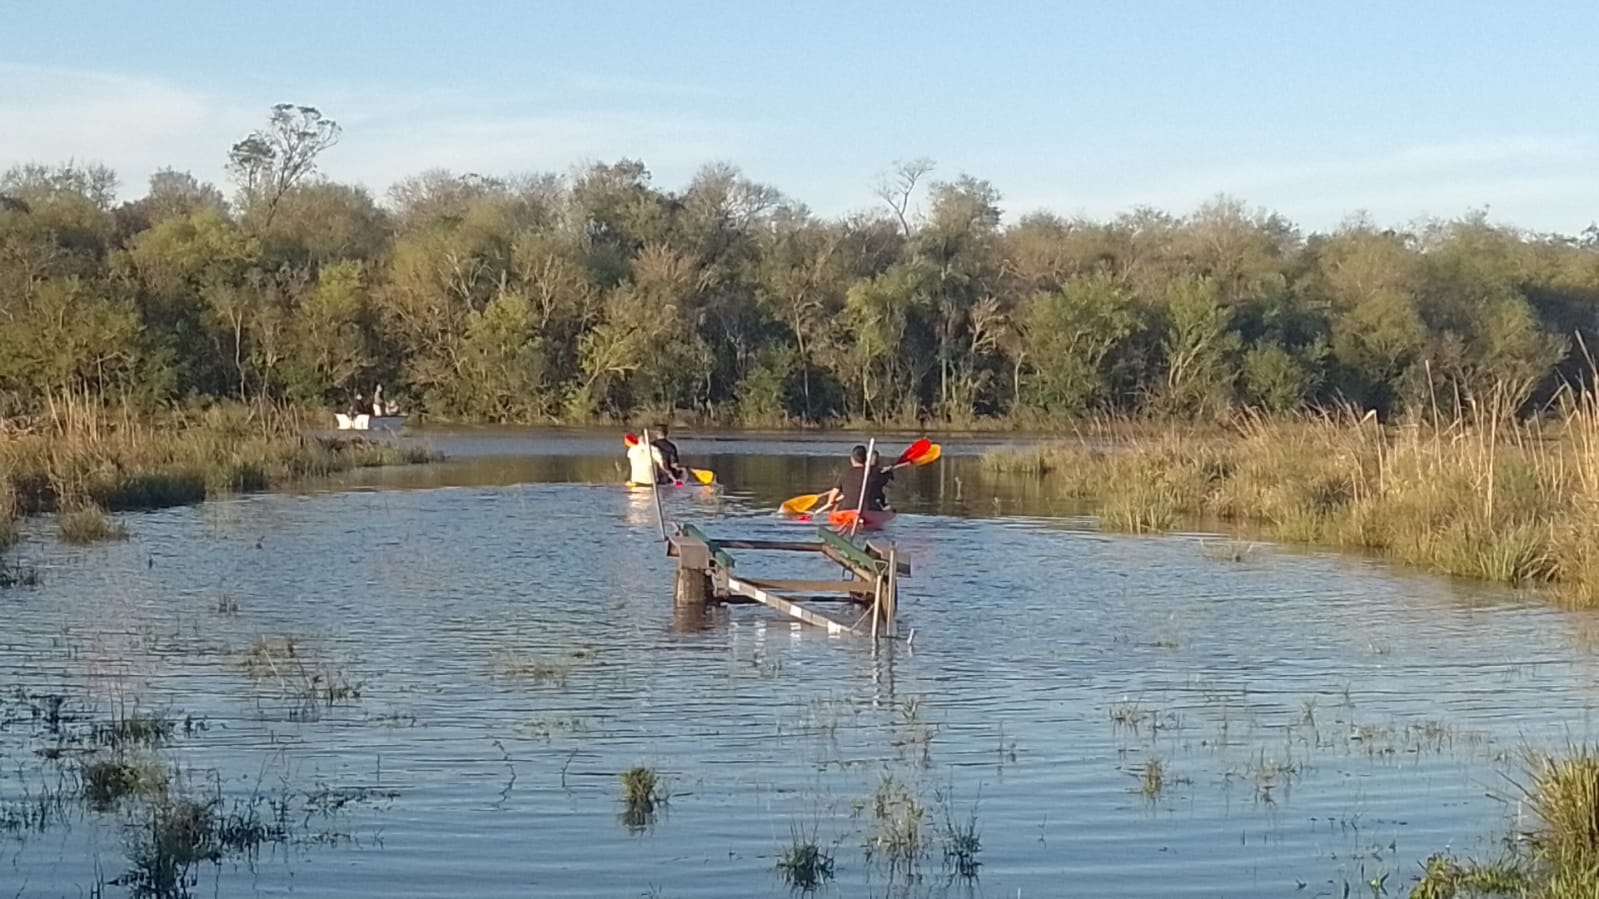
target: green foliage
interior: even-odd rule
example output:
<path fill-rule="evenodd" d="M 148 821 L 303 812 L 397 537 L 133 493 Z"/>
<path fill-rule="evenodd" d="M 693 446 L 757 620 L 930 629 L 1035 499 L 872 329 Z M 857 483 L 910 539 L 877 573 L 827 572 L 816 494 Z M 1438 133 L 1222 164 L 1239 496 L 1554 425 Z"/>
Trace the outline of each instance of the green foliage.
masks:
<path fill-rule="evenodd" d="M 0 177 L 0 414 L 37 411 L 51 394 L 79 390 L 151 407 L 197 397 L 340 405 L 379 382 L 412 411 L 443 417 L 526 422 L 679 411 L 731 423 L 1010 419 L 1035 424 L 1107 412 L 1219 419 L 1244 406 L 1280 414 L 1350 403 L 1388 415 L 1526 415 L 1583 373 L 1576 340 L 1599 346 L 1599 270 L 1590 245 L 1490 226 L 1478 217 L 1391 233 L 1357 220 L 1330 234 L 1303 236 L 1280 217 L 1223 197 L 1181 217 L 1142 208 L 1103 223 L 1039 214 L 1005 225 L 1003 199 L 990 183 L 965 175 L 933 181 L 931 161 L 904 162 L 880 188 L 878 213 L 827 221 L 728 165 L 705 166 L 682 190 L 662 189 L 638 160 L 592 165 L 571 174 L 499 179 L 431 170 L 396 184 L 382 207 L 361 188 L 319 178 L 318 156 L 340 137 L 339 125 L 312 106 L 281 105 L 227 152 L 235 202 L 185 172 L 158 171 L 144 196 L 117 207 L 115 174 L 97 166 L 19 166 Z"/>
<path fill-rule="evenodd" d="M 1138 316 L 1126 291 L 1107 275 L 1100 273 L 1072 278 L 1058 291 L 1035 296 L 1024 310 L 1020 322 L 1021 342 L 1020 353 L 1033 360 L 1026 398 L 1033 407 L 1048 413 L 1079 415 L 1107 405 L 1112 400 L 1109 364 L 1118 348 L 1138 327 Z"/>

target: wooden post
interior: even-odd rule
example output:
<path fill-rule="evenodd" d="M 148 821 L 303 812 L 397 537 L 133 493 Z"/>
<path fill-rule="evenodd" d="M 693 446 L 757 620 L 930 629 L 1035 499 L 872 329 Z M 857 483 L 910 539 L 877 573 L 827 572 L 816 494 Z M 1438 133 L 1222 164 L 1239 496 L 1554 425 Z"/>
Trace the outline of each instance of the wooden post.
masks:
<path fill-rule="evenodd" d="M 889 551 L 887 569 L 885 575 L 887 582 L 886 632 L 890 638 L 897 637 L 897 578 L 898 574 L 897 555 L 897 550 L 891 546 Z"/>
<path fill-rule="evenodd" d="M 693 606 L 703 608 L 711 595 L 709 570 L 711 558 L 710 549 L 702 541 L 689 537 L 681 537 L 677 539 L 678 559 L 674 596 L 675 606 Z"/>

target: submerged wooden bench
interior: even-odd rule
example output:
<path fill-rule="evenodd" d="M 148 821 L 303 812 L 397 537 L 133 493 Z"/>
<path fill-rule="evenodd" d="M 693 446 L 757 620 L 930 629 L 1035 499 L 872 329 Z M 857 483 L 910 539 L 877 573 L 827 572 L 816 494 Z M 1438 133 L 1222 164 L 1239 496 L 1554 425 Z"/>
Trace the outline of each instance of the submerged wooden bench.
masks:
<path fill-rule="evenodd" d="M 912 573 L 910 564 L 899 561 L 893 545 L 869 540 L 864 549 L 828 528 L 819 528 L 816 542 L 726 538 L 713 538 L 692 524 L 681 524 L 667 542 L 667 554 L 678 559 L 674 600 L 680 607 L 701 607 L 713 603 L 757 602 L 831 633 L 859 633 L 856 627 L 844 624 L 797 604 L 810 601 L 840 601 L 871 605 L 874 635 L 881 623 L 889 635 L 894 635 L 898 577 Z M 729 550 L 806 552 L 818 554 L 841 566 L 850 577 L 841 579 L 762 578 L 735 573 L 735 560 Z"/>

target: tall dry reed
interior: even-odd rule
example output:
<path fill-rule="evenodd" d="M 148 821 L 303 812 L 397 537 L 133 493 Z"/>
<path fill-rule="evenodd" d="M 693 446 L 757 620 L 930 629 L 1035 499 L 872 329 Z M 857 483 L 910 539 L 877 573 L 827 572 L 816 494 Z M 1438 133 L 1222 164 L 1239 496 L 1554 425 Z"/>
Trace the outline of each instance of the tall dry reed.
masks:
<path fill-rule="evenodd" d="M 1223 435 L 1198 435 L 1176 428 L 1106 448 L 1079 443 L 990 455 L 992 469 L 1034 473 L 1058 493 L 1098 500 L 1106 527 L 1133 532 L 1165 531 L 1181 522 L 1207 519 L 1248 524 L 1274 539 L 1370 551 L 1441 573 L 1515 584 L 1546 582 L 1575 604 L 1599 605 L 1599 451 L 1599 400 L 1590 394 L 1570 392 L 1560 397 L 1552 415 L 1538 422 L 1516 424 L 1503 403 L 1493 400 L 1475 420 L 1426 421 L 1384 426 L 1372 416 L 1344 410 L 1292 420 L 1244 417 Z"/>
<path fill-rule="evenodd" d="M 276 484 L 367 466 L 424 461 L 434 457 L 426 451 L 363 440 L 307 436 L 297 413 L 266 407 L 215 407 L 198 411 L 171 411 L 154 420 L 127 407 L 111 408 L 76 397 L 54 398 L 29 431 L 0 436 L 0 505 L 9 505 L 14 516 L 92 505 L 112 511 L 164 507 L 196 502 L 212 495 L 264 489 Z"/>

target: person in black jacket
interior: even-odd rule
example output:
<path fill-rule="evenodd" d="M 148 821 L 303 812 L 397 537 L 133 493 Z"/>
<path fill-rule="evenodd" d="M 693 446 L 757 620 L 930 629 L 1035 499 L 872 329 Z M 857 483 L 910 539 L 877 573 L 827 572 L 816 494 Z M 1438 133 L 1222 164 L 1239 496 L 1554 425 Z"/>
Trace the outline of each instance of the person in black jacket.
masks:
<path fill-rule="evenodd" d="M 662 461 L 672 480 L 684 481 L 687 473 L 681 462 L 678 449 L 669 438 L 669 427 L 663 423 L 658 425 L 656 429 L 658 436 L 652 441 L 652 445 L 660 452 Z"/>
<path fill-rule="evenodd" d="M 833 487 L 823 496 L 818 511 L 827 512 L 836 510 L 845 511 L 858 511 L 862 499 L 863 489 L 867 476 L 867 451 L 865 446 L 857 445 L 851 449 L 849 467 L 840 472 Z M 865 487 L 865 492 L 870 499 L 870 487 Z"/>

